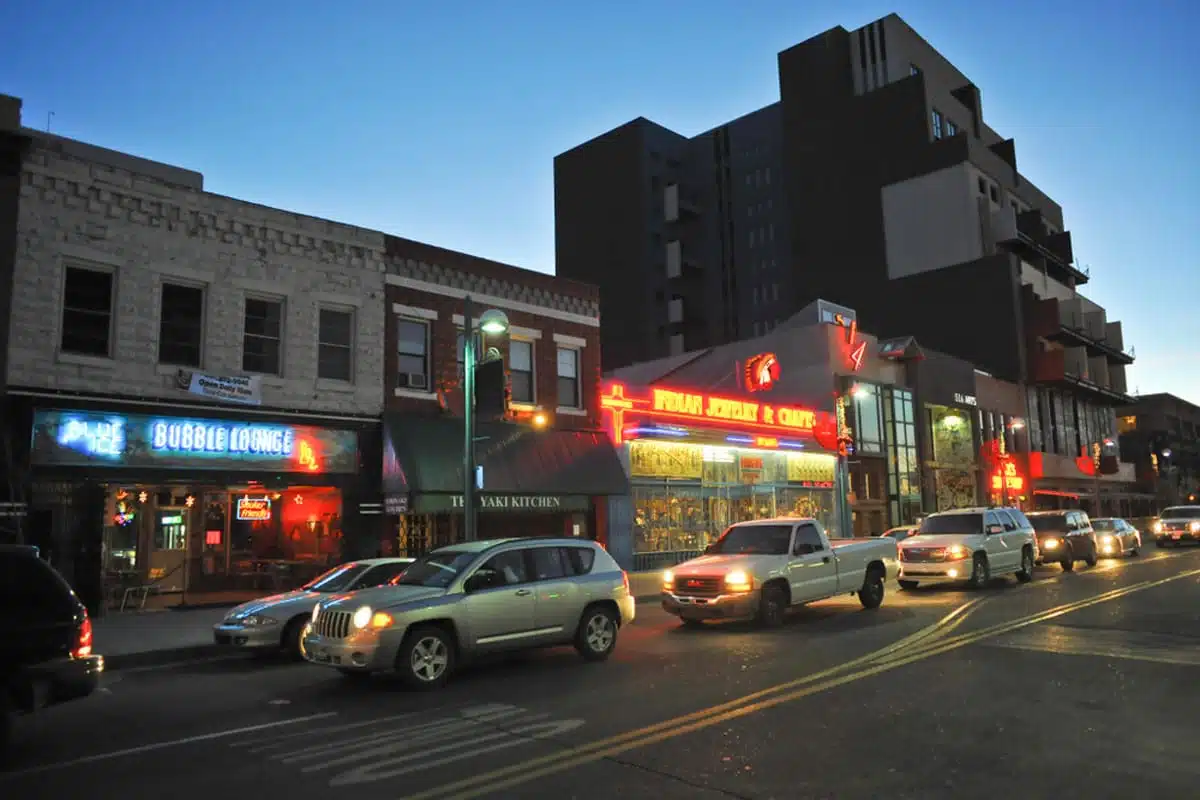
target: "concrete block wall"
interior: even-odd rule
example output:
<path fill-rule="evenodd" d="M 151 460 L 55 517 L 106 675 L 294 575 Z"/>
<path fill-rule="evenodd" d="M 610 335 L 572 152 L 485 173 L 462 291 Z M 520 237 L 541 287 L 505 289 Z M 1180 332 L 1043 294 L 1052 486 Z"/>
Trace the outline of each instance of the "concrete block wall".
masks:
<path fill-rule="evenodd" d="M 89 160 L 51 138 L 35 139 L 22 165 L 8 369 L 9 386 L 182 401 L 194 397 L 176 387 L 177 368 L 157 364 L 161 284 L 174 278 L 206 287 L 206 325 L 201 371 L 219 375 L 241 375 L 246 294 L 283 299 L 285 309 L 282 376 L 263 376 L 263 406 L 377 415 L 383 406 L 385 236 L 380 233 L 247 203 L 131 170 L 130 162 Z M 64 267 L 75 264 L 116 271 L 113 358 L 93 358 L 59 352 Z M 355 309 L 356 355 L 353 383 L 329 382 L 317 379 L 317 332 L 319 308 L 326 305 Z"/>

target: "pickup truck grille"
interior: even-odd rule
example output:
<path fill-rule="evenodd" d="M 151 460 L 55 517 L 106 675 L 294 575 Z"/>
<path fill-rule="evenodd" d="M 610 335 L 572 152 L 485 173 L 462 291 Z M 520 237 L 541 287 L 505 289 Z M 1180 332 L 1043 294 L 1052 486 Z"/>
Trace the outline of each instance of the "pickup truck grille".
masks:
<path fill-rule="evenodd" d="M 679 596 L 710 598 L 719 596 L 721 592 L 722 579 L 718 577 L 678 576 L 675 581 L 675 594 Z"/>
<path fill-rule="evenodd" d="M 336 639 L 344 639 L 349 634 L 352 616 L 351 612 L 331 611 L 322 611 L 318 616 L 314 628 L 314 632 L 321 636 Z"/>
<path fill-rule="evenodd" d="M 904 562 L 919 563 L 940 562 L 945 560 L 945 549 L 940 547 L 936 548 L 932 547 L 905 547 L 900 550 L 900 560 Z"/>
<path fill-rule="evenodd" d="M 1184 521 L 1180 520 L 1174 521 L 1165 521 L 1162 523 L 1164 531 L 1177 532 L 1185 532 L 1190 530 L 1190 526 L 1191 520 Z"/>

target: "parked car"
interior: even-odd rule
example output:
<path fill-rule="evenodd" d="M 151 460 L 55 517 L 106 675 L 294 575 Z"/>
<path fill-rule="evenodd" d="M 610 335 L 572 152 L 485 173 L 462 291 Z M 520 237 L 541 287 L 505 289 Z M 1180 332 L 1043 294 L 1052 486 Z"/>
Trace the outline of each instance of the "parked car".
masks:
<path fill-rule="evenodd" d="M 1141 543 L 1141 534 L 1135 527 L 1126 520 L 1119 518 L 1103 518 L 1091 520 L 1093 528 L 1096 533 L 1101 554 L 1105 556 L 1122 556 L 1126 555 L 1139 556 Z"/>
<path fill-rule="evenodd" d="M 304 630 L 318 601 L 335 593 L 343 593 L 387 584 L 414 561 L 410 558 L 376 558 L 344 563 L 324 573 L 295 591 L 269 596 L 244 603 L 231 610 L 213 630 L 216 645 L 256 651 L 279 650 L 298 660 L 302 658 Z"/>
<path fill-rule="evenodd" d="M 898 542 L 915 535 L 919 529 L 919 524 L 903 525 L 892 528 L 884 532 L 882 536 L 893 538 Z"/>
<path fill-rule="evenodd" d="M 93 653 L 93 628 L 87 610 L 60 574 L 38 556 L 36 548 L 18 545 L 0 545 L 0 754 L 7 748 L 15 716 L 36 713 L 49 706 L 86 697 L 96 689 L 103 669 L 103 658 Z"/>
<path fill-rule="evenodd" d="M 1099 542 L 1088 515 L 1084 512 L 1076 510 L 1030 511 L 1028 518 L 1036 530 L 1041 558 L 1040 563 L 1059 563 L 1064 571 L 1072 571 L 1076 561 L 1083 560 L 1089 567 L 1097 564 L 1099 556 Z"/>
<path fill-rule="evenodd" d="M 1168 507 L 1163 510 L 1152 526 L 1152 530 L 1155 536 L 1157 546 L 1162 547 L 1181 544 L 1187 542 L 1200 542 L 1200 506 L 1194 505 Z"/>
<path fill-rule="evenodd" d="M 443 685 L 460 662 L 485 654 L 573 644 L 582 657 L 593 662 L 607 659 L 616 646 L 619 630 L 634 621 L 636 608 L 627 575 L 601 545 L 582 539 L 517 538 L 464 543 L 442 548 L 422 557 L 386 586 L 356 591 L 320 602 L 314 609 L 303 649 L 309 662 L 337 669 L 347 677 L 393 671 L 412 688 L 429 689 Z"/>
<path fill-rule="evenodd" d="M 856 594 L 864 608 L 875 609 L 884 601 L 885 582 L 897 575 L 896 542 L 889 537 L 830 540 L 818 520 L 783 518 L 738 523 L 730 527 L 697 558 L 685 562 L 663 574 L 662 608 L 691 626 L 713 619 L 752 618 L 769 627 L 781 625 L 788 609 L 842 594 Z"/>
<path fill-rule="evenodd" d="M 996 576 L 1014 574 L 1020 582 L 1031 582 L 1037 557 L 1037 541 L 1033 527 L 1022 512 L 1015 508 L 994 507 L 990 508 L 969 508 L 933 513 L 923 520 L 916 535 L 903 540 L 899 545 L 900 565 L 899 585 L 905 589 L 913 589 L 924 583 L 966 582 L 976 589 L 985 586 Z"/>

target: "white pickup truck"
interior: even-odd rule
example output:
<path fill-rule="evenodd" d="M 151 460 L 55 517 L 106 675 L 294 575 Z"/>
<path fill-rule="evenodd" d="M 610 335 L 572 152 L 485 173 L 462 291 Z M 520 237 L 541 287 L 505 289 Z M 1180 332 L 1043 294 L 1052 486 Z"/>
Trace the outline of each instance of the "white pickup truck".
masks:
<path fill-rule="evenodd" d="M 739 523 L 728 528 L 702 555 L 663 573 L 662 606 L 690 626 L 714 619 L 755 618 L 770 628 L 782 624 L 787 609 L 842 594 L 857 594 L 864 608 L 875 609 L 883 602 L 885 582 L 898 576 L 897 543 L 892 537 L 857 539 L 829 539 L 820 523 L 812 519 L 782 518 Z"/>

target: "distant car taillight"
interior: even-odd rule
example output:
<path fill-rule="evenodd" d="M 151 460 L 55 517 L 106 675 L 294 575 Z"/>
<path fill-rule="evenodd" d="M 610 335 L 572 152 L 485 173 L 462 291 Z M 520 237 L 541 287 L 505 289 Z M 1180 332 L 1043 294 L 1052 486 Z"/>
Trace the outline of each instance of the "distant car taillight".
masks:
<path fill-rule="evenodd" d="M 91 621 L 85 612 L 85 616 L 77 632 L 77 636 L 75 646 L 70 653 L 73 658 L 83 658 L 91 655 L 93 647 L 93 629 Z"/>

